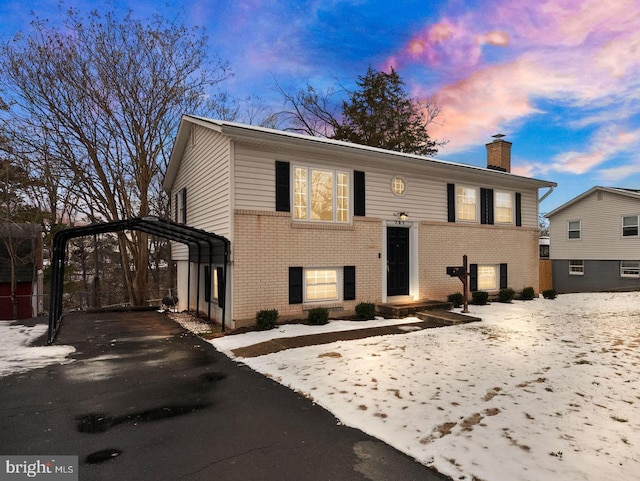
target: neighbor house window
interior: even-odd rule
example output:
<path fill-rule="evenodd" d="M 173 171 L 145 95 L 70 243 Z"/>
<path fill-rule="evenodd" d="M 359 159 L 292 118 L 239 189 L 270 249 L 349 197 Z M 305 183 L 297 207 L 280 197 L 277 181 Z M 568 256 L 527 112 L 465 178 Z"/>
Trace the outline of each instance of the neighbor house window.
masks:
<path fill-rule="evenodd" d="M 572 275 L 583 275 L 584 273 L 584 261 L 582 260 L 570 260 L 569 263 L 569 274 Z"/>
<path fill-rule="evenodd" d="M 456 186 L 456 204 L 457 206 L 456 211 L 457 219 L 463 221 L 470 221 L 474 222 L 477 221 L 477 192 L 475 188 L 472 188 L 460 186 Z"/>
<path fill-rule="evenodd" d="M 581 221 L 572 221 L 568 222 L 568 238 L 571 239 L 581 239 Z"/>
<path fill-rule="evenodd" d="M 623 237 L 630 237 L 634 236 L 637 237 L 639 233 L 639 221 L 638 223 L 639 217 L 637 216 L 626 216 L 622 218 L 622 233 Z"/>
<path fill-rule="evenodd" d="M 319 301 L 338 300 L 338 269 L 305 269 L 304 282 L 304 286 L 305 300 L 310 302 Z"/>
<path fill-rule="evenodd" d="M 478 277 L 477 282 L 477 286 L 478 290 L 486 290 L 484 291 L 497 290 L 498 288 L 498 275 L 499 271 L 496 265 L 478 265 L 478 269 L 477 273 Z"/>
<path fill-rule="evenodd" d="M 640 261 L 621 261 L 620 266 L 620 273 L 621 277 L 633 277 L 637 278 L 640 277 Z"/>
<path fill-rule="evenodd" d="M 513 197 L 512 193 L 506 192 L 495 192 L 495 223 L 506 223 L 510 224 L 513 223 L 513 213 L 514 209 L 513 204 Z"/>
<path fill-rule="evenodd" d="M 334 222 L 349 222 L 349 174 L 345 172 L 302 167 L 294 167 L 294 219 L 299 220 Z"/>

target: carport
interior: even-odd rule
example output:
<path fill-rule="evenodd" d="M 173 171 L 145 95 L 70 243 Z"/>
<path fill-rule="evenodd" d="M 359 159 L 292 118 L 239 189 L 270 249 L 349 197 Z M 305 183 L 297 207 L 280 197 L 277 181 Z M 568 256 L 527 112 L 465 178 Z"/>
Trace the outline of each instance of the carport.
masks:
<path fill-rule="evenodd" d="M 210 273 L 214 263 L 223 265 L 218 271 L 218 305 L 222 310 L 222 329 L 225 330 L 226 312 L 226 304 L 225 299 L 227 272 L 230 250 L 230 241 L 222 236 L 184 225 L 150 216 L 141 218 L 110 222 L 66 229 L 59 232 L 53 237 L 51 289 L 48 336 L 48 343 L 52 344 L 59 328 L 62 318 L 62 306 L 67 243 L 70 239 L 97 234 L 134 230 L 160 237 L 187 245 L 189 252 L 189 273 L 192 264 L 196 264 L 199 275 L 202 264 L 208 265 Z M 200 274 L 197 278 L 197 297 L 196 306 L 200 306 Z M 190 300 L 191 283 L 189 274 L 188 279 L 187 296 Z M 208 302 L 207 318 L 211 321 L 211 303 Z"/>

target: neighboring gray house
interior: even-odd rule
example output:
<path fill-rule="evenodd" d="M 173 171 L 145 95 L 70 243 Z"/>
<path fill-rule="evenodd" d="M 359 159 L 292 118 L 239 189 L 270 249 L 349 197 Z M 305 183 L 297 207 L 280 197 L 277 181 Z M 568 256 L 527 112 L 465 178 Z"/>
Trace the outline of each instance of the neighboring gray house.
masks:
<path fill-rule="evenodd" d="M 621 290 L 640 290 L 640 190 L 605 187 L 596 186 L 559 207 L 546 215 L 550 222 L 550 256 L 553 266 L 553 279 L 554 287 L 558 293 Z"/>

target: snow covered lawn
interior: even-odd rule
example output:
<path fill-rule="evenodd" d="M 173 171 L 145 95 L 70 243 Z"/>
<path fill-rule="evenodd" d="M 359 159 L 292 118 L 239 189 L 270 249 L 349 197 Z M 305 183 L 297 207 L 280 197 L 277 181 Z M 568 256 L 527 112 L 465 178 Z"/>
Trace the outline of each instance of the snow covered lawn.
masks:
<path fill-rule="evenodd" d="M 483 322 L 288 350 L 264 356 L 237 360 L 305 395 L 332 412 L 342 423 L 365 431 L 456 480 L 508 481 L 553 479 L 565 481 L 636 480 L 640 471 L 640 293 L 565 294 L 554 300 L 537 299 L 533 301 L 470 307 L 471 314 L 481 317 Z M 252 333 L 211 340 L 217 348 L 228 353 L 234 348 L 262 341 L 258 337 L 267 333 Z M 284 326 L 268 334 L 287 336 L 287 329 L 300 329 L 306 326 Z M 364 324 L 353 322 L 355 329 Z"/>
<path fill-rule="evenodd" d="M 31 343 L 36 339 L 44 335 L 47 331 L 47 326 L 42 324 L 31 327 L 20 325 L 12 325 L 13 321 L 0 321 L 0 377 L 20 373 L 39 368 L 52 364 L 72 362 L 67 356 L 76 350 L 71 346 L 32 346 Z"/>

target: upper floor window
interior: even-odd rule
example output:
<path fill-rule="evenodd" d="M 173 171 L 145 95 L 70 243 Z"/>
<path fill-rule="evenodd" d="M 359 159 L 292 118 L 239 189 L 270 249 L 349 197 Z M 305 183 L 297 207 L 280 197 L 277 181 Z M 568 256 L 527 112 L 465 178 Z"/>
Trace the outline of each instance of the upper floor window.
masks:
<path fill-rule="evenodd" d="M 514 209 L 513 204 L 513 197 L 512 193 L 506 192 L 501 192 L 497 191 L 495 194 L 495 219 L 496 223 L 513 223 L 513 213 Z"/>
<path fill-rule="evenodd" d="M 456 214 L 458 220 L 464 221 L 477 222 L 477 190 L 473 188 L 461 186 L 456 186 Z"/>
<path fill-rule="evenodd" d="M 639 216 L 624 216 L 622 219 L 622 236 L 626 237 L 639 236 Z"/>
<path fill-rule="evenodd" d="M 568 239 L 581 239 L 581 221 L 569 221 L 568 224 Z"/>
<path fill-rule="evenodd" d="M 299 220 L 333 222 L 345 223 L 349 221 L 349 172 L 302 167 L 294 167 L 294 219 Z"/>

